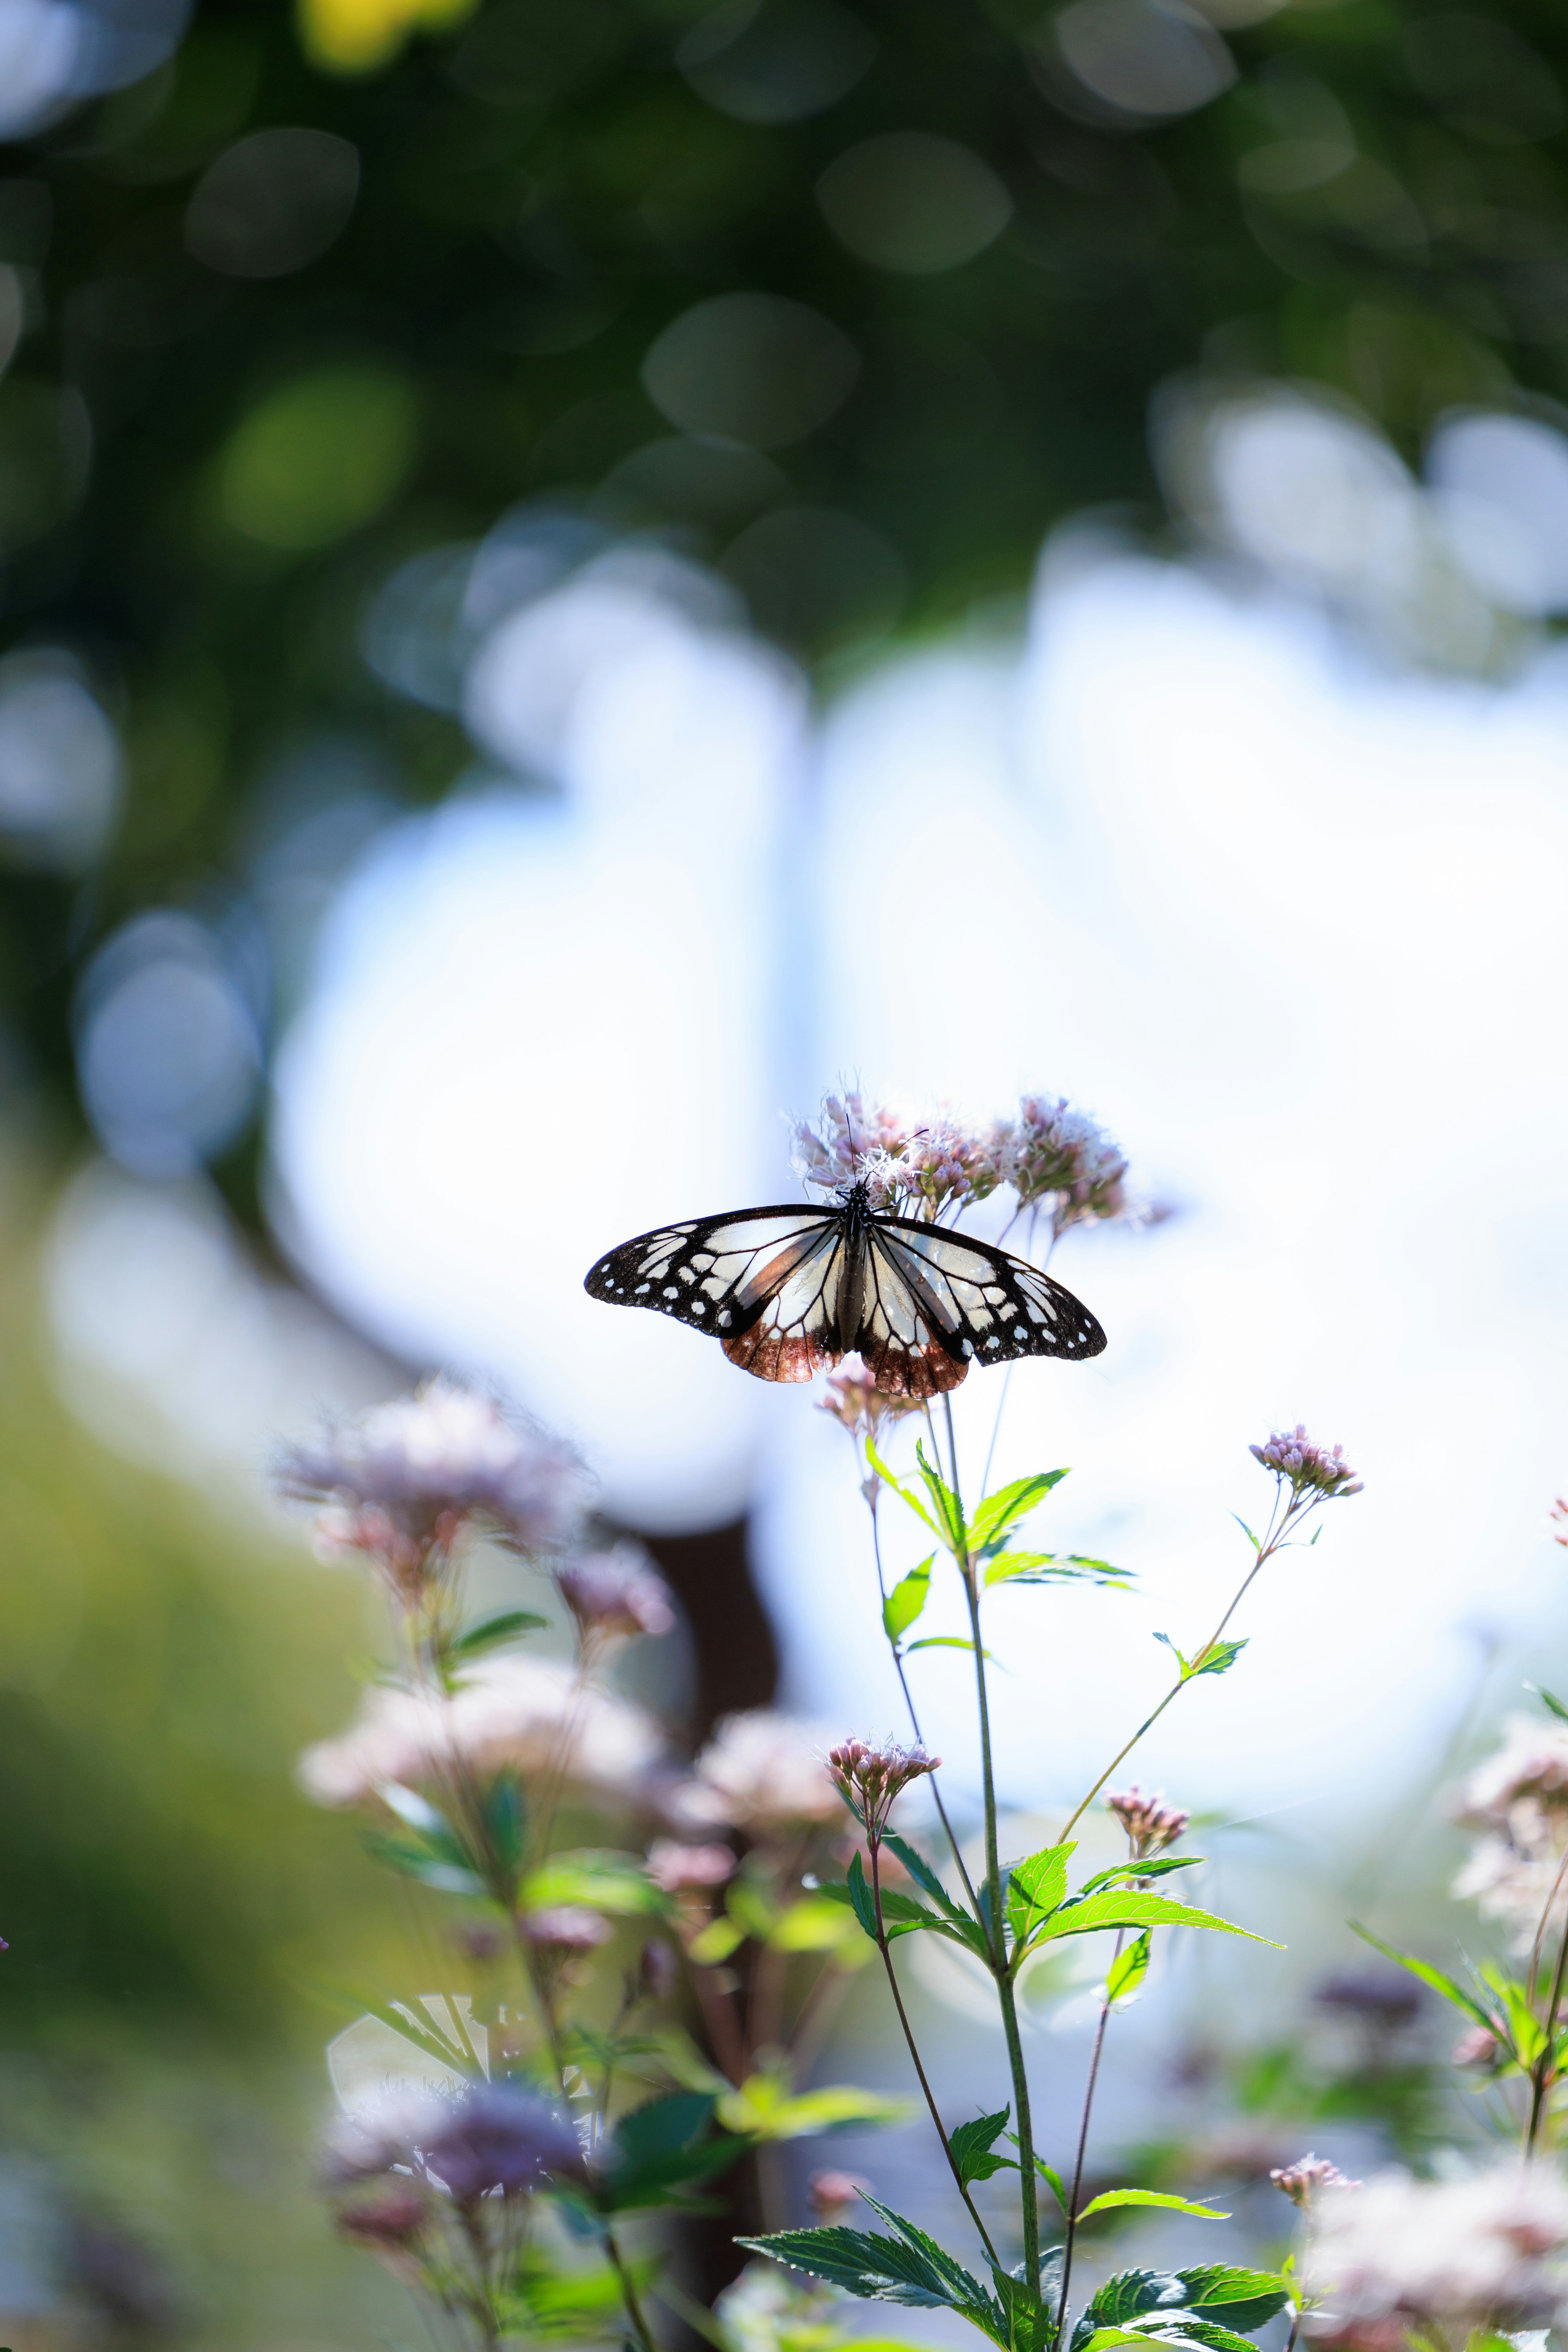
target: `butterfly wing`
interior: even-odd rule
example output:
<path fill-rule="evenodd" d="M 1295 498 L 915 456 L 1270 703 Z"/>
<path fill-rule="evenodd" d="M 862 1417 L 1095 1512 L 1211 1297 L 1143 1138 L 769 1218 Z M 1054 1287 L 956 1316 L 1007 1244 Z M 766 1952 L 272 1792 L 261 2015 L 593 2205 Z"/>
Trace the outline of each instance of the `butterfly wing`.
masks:
<path fill-rule="evenodd" d="M 1107 1344 L 1102 1327 L 1074 1296 L 1047 1275 L 993 1244 L 911 1220 L 879 1215 L 872 1223 L 861 1332 L 856 1342 L 879 1388 L 892 1393 L 923 1397 L 957 1385 L 972 1362 L 990 1363 L 1031 1355 L 1082 1360 L 1098 1355 Z"/>
<path fill-rule="evenodd" d="M 842 1353 L 837 1334 L 837 1294 L 844 1261 L 842 1210 L 797 1204 L 733 1213 L 668 1225 L 629 1240 L 600 1260 L 584 1279 L 589 1295 L 611 1303 L 649 1307 L 721 1339 L 729 1360 L 759 1377 L 778 1381 L 802 1381 Z"/>

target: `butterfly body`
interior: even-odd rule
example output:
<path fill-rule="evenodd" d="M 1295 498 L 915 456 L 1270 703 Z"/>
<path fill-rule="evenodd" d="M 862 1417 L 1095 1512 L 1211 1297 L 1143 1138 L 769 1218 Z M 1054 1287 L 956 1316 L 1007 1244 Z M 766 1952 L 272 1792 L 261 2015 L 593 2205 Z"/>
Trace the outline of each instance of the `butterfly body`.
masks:
<path fill-rule="evenodd" d="M 1082 1360 L 1100 1353 L 1107 1340 L 1094 1316 L 1052 1278 L 995 1245 L 875 1207 L 864 1181 L 846 1185 L 831 1203 L 766 1207 L 702 1218 L 655 1229 L 618 1246 L 592 1267 L 584 1286 L 597 1299 L 663 1312 L 719 1339 L 729 1360 L 760 1378 L 799 1382 L 853 1350 L 862 1355 L 877 1386 L 887 1393 L 925 1398 L 957 1386 L 972 1365 L 1034 1355 Z"/>

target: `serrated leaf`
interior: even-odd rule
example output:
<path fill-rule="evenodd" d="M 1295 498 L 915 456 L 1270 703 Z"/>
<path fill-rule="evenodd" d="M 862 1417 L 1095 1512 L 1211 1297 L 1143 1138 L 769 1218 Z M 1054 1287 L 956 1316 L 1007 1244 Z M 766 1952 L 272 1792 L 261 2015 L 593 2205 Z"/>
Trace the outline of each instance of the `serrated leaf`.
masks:
<path fill-rule="evenodd" d="M 1000 2309 L 973 2278 L 926 2236 L 868 2198 L 874 2210 L 897 2226 L 897 2236 L 842 2228 L 791 2231 L 736 2239 L 736 2242 L 863 2299 L 883 2300 L 912 2307 L 953 2308 L 973 2319 L 996 2343 L 1006 2344 Z"/>
<path fill-rule="evenodd" d="M 1184 2268 L 1178 2273 L 1192 2313 L 1205 2319 L 1222 2319 L 1227 2326 L 1250 2334 L 1271 2319 L 1290 2299 L 1290 2284 L 1277 2273 L 1226 2263 L 1209 2263 Z"/>
<path fill-rule="evenodd" d="M 1081 2210 L 1078 2218 L 1080 2221 L 1104 2211 L 1129 2207 L 1154 2207 L 1178 2211 L 1198 2218 L 1229 2220 L 1231 2215 L 1174 2195 L 1133 2188 L 1101 2192 Z"/>
<path fill-rule="evenodd" d="M 882 1841 L 884 1847 L 893 1853 L 917 1884 L 952 1916 L 963 1918 L 969 1916 L 953 1900 L 931 1866 L 909 1842 L 897 1832 L 885 1832 Z"/>
<path fill-rule="evenodd" d="M 1210 1643 L 1184 1666 L 1184 1679 L 1192 1679 L 1203 1675 L 1215 1675 L 1226 1672 L 1247 1644 L 1247 1637 L 1237 1640 Z"/>
<path fill-rule="evenodd" d="M 1201 1855 L 1164 1856 L 1129 1861 L 1098 1872 L 1083 1882 L 1077 1893 L 1081 1896 L 1094 1889 L 1120 1879 L 1141 1880 L 1161 1876 L 1202 1864 L 1208 1858 Z"/>
<path fill-rule="evenodd" d="M 988 1587 L 1009 1582 L 1029 1585 L 1089 1581 L 1109 1589 L 1128 1590 L 1135 1580 L 1133 1572 L 1095 1557 L 1068 1553 L 1019 1553 L 1005 1549 L 992 1557 L 984 1580 Z"/>
<path fill-rule="evenodd" d="M 1151 1952 L 1151 1932 L 1147 1928 L 1116 1959 L 1108 1974 L 1105 1989 L 1105 2000 L 1108 2007 L 1113 2007 L 1120 2001 L 1128 2001 L 1136 1996 L 1147 1973 Z"/>
<path fill-rule="evenodd" d="M 1234 1934 L 1282 1949 L 1283 1946 L 1213 1915 L 1158 1895 L 1111 1892 L 1095 1895 L 1081 1903 L 1068 1904 L 1049 1917 L 1033 1939 L 1036 1944 L 1071 1934 L 1089 1932 L 1106 1927 L 1141 1927 L 1157 1925 L 1184 1926 Z"/>
<path fill-rule="evenodd" d="M 994 2154 L 992 2146 L 1004 2130 L 1011 2111 L 1005 2106 L 1000 2111 L 963 2123 L 950 2134 L 950 2149 L 963 2184 L 967 2185 L 973 2180 L 987 2179 L 1011 2160 Z"/>
<path fill-rule="evenodd" d="M 888 1638 L 896 1643 L 922 1613 L 929 1593 L 931 1571 L 935 1558 L 934 1554 L 900 1579 L 883 1604 L 883 1623 Z"/>
<path fill-rule="evenodd" d="M 970 1540 L 974 1552 L 984 1554 L 999 1549 L 1008 1529 L 1032 1512 L 1068 1473 L 1065 1468 L 1047 1473 L 1028 1475 L 1014 1481 L 977 1505 L 970 1528 Z"/>
<path fill-rule="evenodd" d="M 1021 1944 L 1060 1904 L 1066 1894 L 1068 1861 L 1076 1850 L 1076 1842 L 1046 1847 L 1011 1867 L 1006 1900 L 1006 1919 L 1016 1941 Z"/>
<path fill-rule="evenodd" d="M 545 1616 L 525 1610 L 511 1610 L 492 1615 L 465 1631 L 451 1645 L 448 1654 L 452 1659 L 468 1659 L 501 1643 L 517 1638 L 527 1633 L 548 1628 L 551 1621 Z"/>

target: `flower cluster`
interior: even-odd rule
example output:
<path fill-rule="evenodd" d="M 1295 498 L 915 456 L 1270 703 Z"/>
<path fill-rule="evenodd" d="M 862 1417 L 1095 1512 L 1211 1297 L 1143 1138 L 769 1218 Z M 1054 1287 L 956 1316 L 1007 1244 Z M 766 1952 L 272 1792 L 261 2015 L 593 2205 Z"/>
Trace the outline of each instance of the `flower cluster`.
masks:
<path fill-rule="evenodd" d="M 1560 1929 L 1568 1912 L 1568 1886 L 1557 1884 L 1568 1849 L 1568 1724 L 1518 1716 L 1509 1720 L 1502 1747 L 1473 1772 L 1461 1790 L 1459 1821 L 1484 1832 L 1454 1885 L 1457 1896 L 1477 1901 L 1484 1916 L 1504 1921 L 1521 1949 L 1532 1944 L 1549 1902 Z"/>
<path fill-rule="evenodd" d="M 345 2233 L 386 2252 L 417 2253 L 440 2224 L 444 2206 L 470 2221 L 486 2202 L 518 2200 L 553 2182 L 580 2179 L 585 2171 L 583 2149 L 572 2124 L 545 2101 L 510 2083 L 479 2081 L 452 2097 L 427 2091 L 389 2091 L 341 2120 L 328 2138 L 322 2171 L 330 2188 L 360 2191 L 380 2183 L 379 2194 L 344 2205 L 337 2218 Z"/>
<path fill-rule="evenodd" d="M 1125 1186 L 1128 1164 L 1121 1151 L 1096 1122 L 1063 1099 L 1029 1095 L 1021 1101 L 1018 1118 L 1008 1137 L 1004 1173 L 1025 1206 L 1051 1202 L 1052 1234 L 1058 1236 L 1074 1223 L 1114 1219 L 1129 1213 Z"/>
<path fill-rule="evenodd" d="M 1309 2209 L 1317 2192 L 1324 2189 L 1360 2189 L 1363 2184 L 1350 2179 L 1330 2160 L 1318 2158 L 1310 2152 L 1289 2167 L 1272 2168 L 1268 2175 L 1270 2181 L 1300 2209 Z"/>
<path fill-rule="evenodd" d="M 1047 1208 L 1053 1239 L 1075 1223 L 1122 1217 L 1130 1213 L 1126 1159 L 1099 1124 L 1058 1097 L 1026 1096 L 1016 1120 L 964 1121 L 942 1106 L 922 1118 L 851 1093 L 826 1097 L 817 1120 L 794 1123 L 792 1164 L 808 1181 L 831 1191 L 858 1180 L 867 1182 L 874 1206 L 894 1204 L 932 1219 L 949 1207 L 980 1202 L 1006 1183 L 1015 1188 L 1021 1207 Z"/>
<path fill-rule="evenodd" d="M 665 1751 L 658 1727 L 646 1713 L 582 1682 L 560 1664 L 520 1657 L 500 1656 L 481 1661 L 450 1694 L 379 1686 L 367 1692 L 357 1721 L 341 1738 L 310 1748 L 300 1760 L 298 1778 L 316 1802 L 338 1808 L 370 1802 L 386 1784 L 419 1788 L 459 1771 L 484 1780 L 505 1769 L 538 1772 L 624 1806 L 646 1794 Z"/>
<path fill-rule="evenodd" d="M 760 1708 L 722 1718 L 687 1780 L 671 1790 L 666 1807 L 677 1828 L 732 1827 L 757 1843 L 773 1843 L 839 1819 L 839 1805 L 834 1784 L 821 1758 L 822 1743 L 816 1727 L 778 1712 Z"/>
<path fill-rule="evenodd" d="M 574 1558 L 558 1571 L 556 1582 L 585 1643 L 639 1635 L 658 1636 L 669 1633 L 676 1622 L 668 1587 L 639 1547 L 627 1541 L 604 1552 Z"/>
<path fill-rule="evenodd" d="M 1344 1458 L 1342 1446 L 1325 1448 L 1311 1442 L 1303 1423 L 1294 1430 L 1272 1434 L 1266 1444 L 1249 1447 L 1255 1459 L 1291 1486 L 1293 1496 L 1299 1500 L 1307 1496 L 1348 1496 L 1363 1491 L 1363 1485 Z"/>
<path fill-rule="evenodd" d="M 672 1839 L 658 1839 L 650 1845 L 647 1857 L 647 1874 L 656 1886 L 670 1895 L 706 1893 L 727 1883 L 737 1868 L 736 1857 L 730 1847 L 716 1843 L 690 1843 Z"/>
<path fill-rule="evenodd" d="M 289 1449 L 277 1467 L 277 1484 L 284 1496 L 329 1505 L 318 1524 L 318 1548 L 329 1557 L 353 1550 L 369 1556 L 404 1599 L 415 1602 L 464 1528 L 474 1521 L 488 1526 L 514 1549 L 530 1556 L 548 1551 L 567 1538 L 580 1520 L 585 1494 L 583 1470 L 574 1454 L 487 1395 L 438 1377 L 414 1393 L 327 1430 L 316 1443 Z"/>
<path fill-rule="evenodd" d="M 1542 2165 L 1521 2165 L 1516 2159 L 1488 2172 L 1426 2182 L 1392 2172 L 1373 2179 L 1352 2197 L 1334 2198 L 1314 2206 L 1303 2273 L 1304 2290 L 1328 2305 L 1310 2325 L 1319 2339 L 1375 2352 L 1394 2352 L 1413 2328 L 1461 2343 L 1471 2328 L 1502 2332 L 1552 2326 L 1568 2310 L 1568 2186 Z"/>
<path fill-rule="evenodd" d="M 1139 1861 L 1158 1853 L 1177 1841 L 1184 1832 L 1191 1818 L 1188 1811 L 1166 1806 L 1162 1794 L 1145 1796 L 1134 1783 L 1125 1791 L 1110 1793 L 1104 1801 L 1127 1834 L 1132 1856 Z"/>
<path fill-rule="evenodd" d="M 881 1424 L 921 1409 L 921 1400 L 912 1397 L 892 1396 L 878 1388 L 859 1354 L 852 1352 L 842 1358 L 837 1369 L 826 1375 L 824 1395 L 816 1408 L 836 1418 L 854 1440 L 875 1438 Z"/>
<path fill-rule="evenodd" d="M 836 1787 L 864 1824 L 868 1836 L 874 1840 L 881 1835 L 895 1799 L 916 1779 L 934 1772 L 941 1765 L 918 1742 L 905 1746 L 889 1736 L 877 1743 L 852 1737 L 829 1750 L 826 1766 Z"/>

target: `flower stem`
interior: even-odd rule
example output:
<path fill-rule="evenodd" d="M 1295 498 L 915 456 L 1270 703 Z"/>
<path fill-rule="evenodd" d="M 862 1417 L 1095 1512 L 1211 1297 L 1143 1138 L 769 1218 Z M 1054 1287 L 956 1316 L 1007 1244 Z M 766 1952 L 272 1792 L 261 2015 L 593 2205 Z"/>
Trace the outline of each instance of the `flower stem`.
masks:
<path fill-rule="evenodd" d="M 877 1929 L 877 1942 L 906 2043 L 934 2126 L 959 2193 L 973 2220 L 991 2263 L 999 2266 L 997 2253 L 961 2173 L 916 2044 L 899 1985 L 883 1920 L 879 1871 L 879 1840 L 870 1839 L 868 1845 L 871 1866 L 870 1880 Z"/>
<path fill-rule="evenodd" d="M 1110 2000 L 1103 2000 L 1097 2027 L 1087 2081 L 1071 2185 L 1068 2203 L 1062 2271 L 1055 2328 L 1058 2340 L 1063 2327 L 1069 2287 L 1078 2216 L 1092 2107 L 1110 2015 Z M 1121 1958 L 1125 1931 L 1118 1931 L 1111 1966 Z"/>
<path fill-rule="evenodd" d="M 990 1962 L 1001 2011 L 1013 2087 L 1020 2164 L 1025 2282 L 1031 2294 L 1038 2294 L 1039 2270 L 1038 2195 L 1027 2078 L 1017 2020 L 1016 1989 L 1006 1953 L 998 1844 L 997 1811 L 977 1580 L 965 1540 L 961 1538 L 957 1554 L 972 1629 L 982 1761 L 986 1880 L 988 1896 Z M 963 1525 L 951 1404 L 944 1394 L 950 1466 L 959 1524 Z"/>
<path fill-rule="evenodd" d="M 655 2340 L 640 2303 L 635 2282 L 616 2241 L 613 2228 L 606 2221 L 604 2236 L 605 2252 L 619 2284 L 624 2306 L 641 2352 L 656 2352 Z"/>
<path fill-rule="evenodd" d="M 1527 2158 L 1534 2154 L 1545 2116 L 1546 2095 L 1554 2077 L 1555 2033 L 1568 1966 L 1568 1928 L 1565 1928 L 1560 1946 L 1550 1992 L 1545 2026 L 1545 2042 L 1532 2072 L 1532 2098 L 1524 2149 Z"/>
<path fill-rule="evenodd" d="M 932 1797 L 957 1869 L 973 1909 L 976 1904 L 975 1891 L 961 1849 L 944 1805 L 934 1770 L 930 1777 Z M 915 1738 L 924 1747 L 924 1738 L 906 1675 L 900 1644 L 893 1636 L 888 1636 L 892 1657 Z M 868 1501 L 879 1593 L 884 1609 L 884 1631 L 887 1597 L 886 1581 L 880 1550 L 878 1507 L 875 1498 Z"/>

